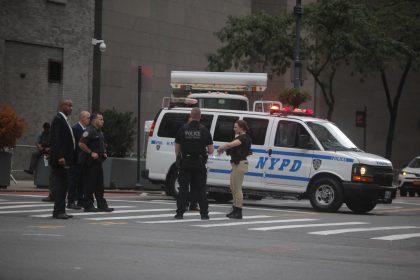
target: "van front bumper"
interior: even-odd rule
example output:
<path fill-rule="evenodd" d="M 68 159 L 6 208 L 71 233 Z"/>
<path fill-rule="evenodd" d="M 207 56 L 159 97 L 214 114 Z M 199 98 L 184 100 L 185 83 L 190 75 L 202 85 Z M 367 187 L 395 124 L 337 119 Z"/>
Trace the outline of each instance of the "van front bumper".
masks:
<path fill-rule="evenodd" d="M 356 197 L 370 198 L 379 202 L 386 203 L 391 203 L 396 196 L 397 186 L 382 186 L 378 184 L 373 184 L 354 182 L 342 182 L 344 193 L 345 198 Z"/>

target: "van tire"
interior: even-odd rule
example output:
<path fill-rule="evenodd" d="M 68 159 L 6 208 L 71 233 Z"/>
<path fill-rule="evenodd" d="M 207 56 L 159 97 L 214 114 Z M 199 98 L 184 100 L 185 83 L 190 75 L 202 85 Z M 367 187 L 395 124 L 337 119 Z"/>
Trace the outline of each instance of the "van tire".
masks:
<path fill-rule="evenodd" d="M 213 199 L 217 202 L 221 203 L 225 203 L 230 201 L 234 198 L 232 198 L 232 194 L 228 193 L 223 193 L 211 192 L 207 195 L 210 196 L 208 197 Z"/>
<path fill-rule="evenodd" d="M 346 204 L 349 209 L 358 214 L 364 214 L 371 211 L 372 210 L 376 207 L 377 202 L 375 200 L 369 199 L 357 198 L 353 198 L 347 201 L 346 200 Z"/>
<path fill-rule="evenodd" d="M 175 166 L 173 169 L 172 167 L 167 177 L 167 179 L 165 183 L 165 191 L 166 195 L 175 197 L 176 198 L 179 192 L 178 172 L 178 170 Z"/>
<path fill-rule="evenodd" d="M 309 189 L 309 199 L 312 206 L 316 211 L 327 212 L 335 212 L 342 206 L 343 202 L 343 194 L 341 184 L 337 180 L 330 178 L 320 178 L 312 183 Z"/>

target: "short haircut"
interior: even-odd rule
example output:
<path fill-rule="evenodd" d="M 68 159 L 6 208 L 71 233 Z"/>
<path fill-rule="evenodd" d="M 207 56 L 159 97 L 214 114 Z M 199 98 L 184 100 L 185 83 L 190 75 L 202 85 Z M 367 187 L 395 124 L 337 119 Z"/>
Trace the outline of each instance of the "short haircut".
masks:
<path fill-rule="evenodd" d="M 192 108 L 190 115 L 192 120 L 200 120 L 201 116 L 201 110 L 197 107 L 193 107 L 195 108 Z"/>
<path fill-rule="evenodd" d="M 96 112 L 92 113 L 90 117 L 90 121 L 92 121 L 98 117 L 100 114 L 101 116 L 104 115 L 100 112 Z"/>
<path fill-rule="evenodd" d="M 46 129 L 50 129 L 50 123 L 49 122 L 45 122 L 43 125 L 43 129 L 46 130 Z"/>

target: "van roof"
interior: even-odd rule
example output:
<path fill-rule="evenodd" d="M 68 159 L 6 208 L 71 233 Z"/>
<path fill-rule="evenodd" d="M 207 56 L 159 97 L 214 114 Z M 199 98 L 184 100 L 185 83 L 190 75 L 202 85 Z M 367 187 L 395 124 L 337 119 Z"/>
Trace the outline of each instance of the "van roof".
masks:
<path fill-rule="evenodd" d="M 228 99 L 232 99 L 248 101 L 248 98 L 244 96 L 235 94 L 229 94 L 217 92 L 211 92 L 207 93 L 193 93 L 188 95 L 187 97 L 190 98 L 213 98 Z"/>
<path fill-rule="evenodd" d="M 205 108 L 200 108 L 202 114 L 209 113 L 219 113 L 234 114 L 252 116 L 275 116 L 287 118 L 297 119 L 306 122 L 311 122 L 309 121 L 318 122 L 330 122 L 327 120 L 309 116 L 296 115 L 290 114 L 277 114 L 273 115 L 267 112 L 244 111 L 234 110 L 215 109 Z M 180 107 L 176 107 L 174 108 L 165 108 L 162 110 L 172 111 L 176 111 L 189 113 L 191 112 L 191 108 Z"/>

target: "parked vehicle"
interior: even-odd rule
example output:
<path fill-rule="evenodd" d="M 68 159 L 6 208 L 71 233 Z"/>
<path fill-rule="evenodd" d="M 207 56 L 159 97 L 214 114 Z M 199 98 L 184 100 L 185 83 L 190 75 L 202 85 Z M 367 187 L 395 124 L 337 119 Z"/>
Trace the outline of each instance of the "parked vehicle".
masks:
<path fill-rule="evenodd" d="M 333 212 L 337 211 L 344 203 L 355 213 L 365 213 L 371 211 L 378 202 L 391 203 L 396 193 L 396 186 L 392 186 L 393 176 L 393 168 L 390 161 L 382 157 L 364 152 L 357 148 L 336 125 L 326 120 L 304 115 L 303 109 L 298 115 L 281 113 L 275 114 L 260 112 L 211 109 L 202 108 L 202 123 L 212 132 L 215 148 L 234 139 L 233 125 L 236 120 L 243 119 L 249 124 L 252 141 L 252 155 L 248 157 L 249 171 L 245 176 L 243 187 L 244 195 L 259 198 L 268 196 L 282 198 L 308 199 L 315 210 Z M 190 112 L 190 108 L 163 108 L 156 114 L 149 136 L 145 169 L 142 176 L 155 183 L 165 183 L 167 194 L 176 195 L 178 191 L 177 170 L 175 165 L 174 138 L 179 128 L 186 123 Z M 219 201 L 227 201 L 231 199 L 229 188 L 229 180 L 231 168 L 228 155 L 210 156 L 207 163 L 208 173 L 207 181 L 209 196 Z"/>
<path fill-rule="evenodd" d="M 404 168 L 400 171 L 398 178 L 398 186 L 401 196 L 407 196 L 407 194 L 412 197 L 414 197 L 416 193 L 420 197 L 420 156 L 417 156 Z"/>

